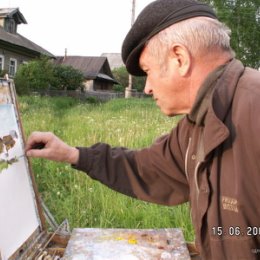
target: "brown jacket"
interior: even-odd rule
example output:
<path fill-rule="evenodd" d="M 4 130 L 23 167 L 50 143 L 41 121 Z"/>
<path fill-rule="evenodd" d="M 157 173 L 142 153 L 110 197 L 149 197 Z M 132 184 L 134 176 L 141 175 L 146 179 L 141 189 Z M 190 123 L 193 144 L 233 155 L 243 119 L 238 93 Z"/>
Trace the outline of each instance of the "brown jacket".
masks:
<path fill-rule="evenodd" d="M 239 61 L 233 60 L 225 69 L 221 77 L 217 82 L 208 111 L 204 120 L 205 126 L 198 126 L 190 121 L 186 115 L 171 132 L 171 133 L 158 139 L 151 147 L 135 151 L 118 147 L 112 148 L 106 144 L 100 143 L 88 148 L 80 148 L 80 157 L 77 169 L 87 172 L 91 177 L 120 192 L 139 199 L 166 205 L 176 205 L 187 201 L 191 202 L 193 224 L 195 228 L 196 242 L 203 259 L 212 260 L 219 260 L 260 259 L 260 161 L 260 121 L 258 117 L 260 113 L 260 72 L 243 66 Z"/>

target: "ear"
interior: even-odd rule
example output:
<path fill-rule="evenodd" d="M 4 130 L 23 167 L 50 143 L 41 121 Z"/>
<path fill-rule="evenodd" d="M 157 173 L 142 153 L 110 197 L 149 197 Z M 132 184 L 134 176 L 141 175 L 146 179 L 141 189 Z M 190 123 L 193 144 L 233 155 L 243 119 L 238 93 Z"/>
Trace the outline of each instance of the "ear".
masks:
<path fill-rule="evenodd" d="M 177 44 L 173 44 L 170 51 L 170 57 L 173 58 L 175 65 L 176 68 L 179 75 L 184 77 L 185 76 L 189 73 L 191 66 L 191 55 L 189 51 L 184 45 L 176 43 Z"/>

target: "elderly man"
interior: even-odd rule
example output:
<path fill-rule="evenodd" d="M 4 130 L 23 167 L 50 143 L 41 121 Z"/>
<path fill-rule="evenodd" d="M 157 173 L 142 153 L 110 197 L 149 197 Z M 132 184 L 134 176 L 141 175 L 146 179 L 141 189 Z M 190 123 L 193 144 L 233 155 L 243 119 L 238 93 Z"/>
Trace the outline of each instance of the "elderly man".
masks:
<path fill-rule="evenodd" d="M 260 178 L 260 140 L 259 136 L 260 122 L 257 118 L 260 112 L 260 72 L 245 67 L 237 60 L 230 46 L 229 29 L 219 22 L 213 10 L 205 4 L 192 0 L 158 0 L 151 3 L 142 11 L 126 37 L 122 49 L 122 56 L 128 70 L 132 75 L 147 75 L 145 93 L 152 95 L 157 104 L 165 115 L 171 116 L 182 114 L 187 114 L 170 133 L 160 138 L 148 148 L 137 150 L 128 150 L 120 147 L 112 148 L 107 144 L 101 143 L 88 147 L 74 148 L 64 143 L 53 134 L 36 132 L 31 135 L 27 144 L 27 155 L 71 163 L 76 169 L 87 172 L 89 176 L 122 193 L 143 200 L 168 205 L 175 205 L 190 201 L 192 218 L 195 229 L 196 243 L 203 259 L 229 260 L 248 259 L 260 259 L 260 208 L 258 204 L 260 200 L 259 184 Z M 46 146 L 41 150 L 33 149 L 36 143 L 42 143 Z"/>

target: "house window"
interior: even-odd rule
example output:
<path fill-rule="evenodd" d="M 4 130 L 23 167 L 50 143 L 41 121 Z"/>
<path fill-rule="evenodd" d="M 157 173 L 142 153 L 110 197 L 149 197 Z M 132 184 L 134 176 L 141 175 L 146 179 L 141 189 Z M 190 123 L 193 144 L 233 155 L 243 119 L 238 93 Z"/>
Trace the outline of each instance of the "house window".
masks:
<path fill-rule="evenodd" d="M 15 74 L 17 69 L 17 60 L 12 58 L 10 59 L 9 70 L 9 74 L 12 78 Z"/>
<path fill-rule="evenodd" d="M 0 55 L 0 71 L 3 71 L 4 69 L 4 56 L 2 55 Z"/>
<path fill-rule="evenodd" d="M 14 20 L 15 19 L 6 19 L 5 24 L 5 30 L 10 33 L 16 33 L 16 24 Z"/>

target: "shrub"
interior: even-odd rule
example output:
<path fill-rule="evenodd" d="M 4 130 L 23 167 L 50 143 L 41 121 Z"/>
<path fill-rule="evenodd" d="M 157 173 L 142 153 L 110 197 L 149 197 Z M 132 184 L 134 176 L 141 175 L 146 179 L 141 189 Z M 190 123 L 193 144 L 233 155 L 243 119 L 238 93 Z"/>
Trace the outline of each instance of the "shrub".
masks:
<path fill-rule="evenodd" d="M 60 65 L 55 65 L 53 69 L 53 80 L 51 83 L 52 87 L 63 90 L 75 90 L 78 88 L 82 87 L 82 84 L 84 80 L 84 76 L 82 72 L 78 70 L 73 68 L 72 66 Z"/>
<path fill-rule="evenodd" d="M 122 85 L 114 85 L 113 87 L 113 91 L 118 92 L 124 92 L 124 88 L 125 89 Z"/>
<path fill-rule="evenodd" d="M 43 56 L 38 59 L 33 60 L 25 64 L 20 65 L 18 70 L 15 76 L 15 81 L 16 89 L 18 94 L 24 94 L 29 93 L 32 89 L 36 90 L 41 89 L 47 89 L 50 85 L 50 84 L 53 79 L 53 66 L 52 64 L 46 56 Z"/>
<path fill-rule="evenodd" d="M 55 65 L 50 61 L 48 57 L 43 56 L 38 59 L 33 60 L 25 64 L 20 65 L 17 72 L 14 80 L 15 80 L 16 89 L 18 94 L 27 94 L 34 90 L 43 90 L 52 87 L 56 89 L 65 90 L 74 90 L 82 86 L 84 80 L 84 76 L 81 71 L 77 70 L 70 66 L 60 65 Z"/>

